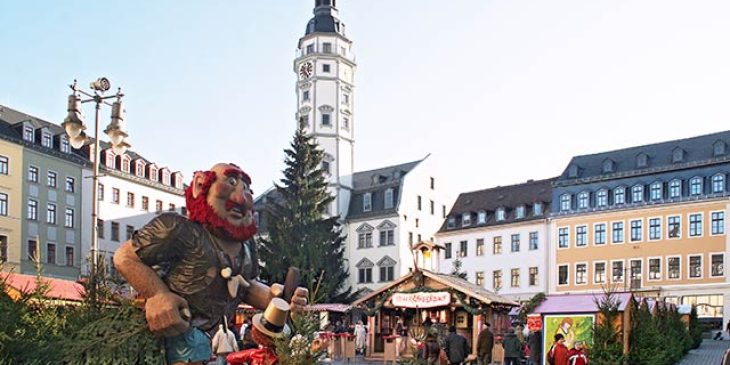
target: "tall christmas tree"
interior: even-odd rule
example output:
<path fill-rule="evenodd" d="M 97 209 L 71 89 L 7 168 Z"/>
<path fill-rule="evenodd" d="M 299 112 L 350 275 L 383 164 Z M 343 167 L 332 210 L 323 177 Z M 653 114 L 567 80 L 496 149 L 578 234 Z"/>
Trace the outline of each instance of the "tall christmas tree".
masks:
<path fill-rule="evenodd" d="M 312 302 L 329 303 L 346 302 L 351 299 L 351 288 L 347 284 L 348 272 L 344 265 L 344 242 L 338 216 L 326 217 L 325 212 L 335 198 L 327 191 L 326 171 L 322 167 L 323 152 L 318 146 L 314 138 L 309 135 L 300 127 L 296 132 L 289 149 L 284 150 L 286 154 L 284 176 L 276 186 L 276 198 L 270 200 L 265 210 L 265 217 L 268 230 L 268 238 L 262 239 L 261 260 L 264 264 L 262 271 L 262 277 L 270 282 L 282 282 L 289 266 L 297 266 L 301 272 L 301 284 L 309 289 Z"/>

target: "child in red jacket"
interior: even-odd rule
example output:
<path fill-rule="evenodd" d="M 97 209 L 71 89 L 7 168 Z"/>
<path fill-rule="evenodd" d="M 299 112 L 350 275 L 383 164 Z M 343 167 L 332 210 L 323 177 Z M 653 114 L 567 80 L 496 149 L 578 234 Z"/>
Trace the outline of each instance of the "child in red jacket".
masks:
<path fill-rule="evenodd" d="M 586 350 L 583 345 L 583 341 L 576 341 L 574 349 L 569 350 L 568 355 L 569 361 L 569 365 L 588 365 L 589 362 Z"/>

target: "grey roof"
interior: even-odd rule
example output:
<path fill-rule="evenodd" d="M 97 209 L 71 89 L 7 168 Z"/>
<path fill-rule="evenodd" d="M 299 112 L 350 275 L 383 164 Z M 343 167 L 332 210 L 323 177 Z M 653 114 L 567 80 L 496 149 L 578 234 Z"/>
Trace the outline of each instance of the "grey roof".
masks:
<path fill-rule="evenodd" d="M 353 177 L 353 191 L 350 199 L 347 220 L 353 219 L 366 218 L 378 216 L 391 215 L 397 212 L 402 186 L 402 180 L 404 176 L 419 164 L 423 159 L 402 164 L 365 171 L 355 173 Z M 392 208 L 385 209 L 384 202 L 384 195 L 387 188 L 393 188 L 393 197 L 394 203 Z M 372 194 L 372 209 L 368 212 L 363 212 L 363 195 L 367 193 Z"/>
<path fill-rule="evenodd" d="M 572 158 L 570 162 L 557 181 L 556 185 L 567 185 L 617 178 L 649 174 L 695 167 L 704 164 L 726 161 L 728 157 L 730 138 L 730 130 L 711 134 L 664 142 L 633 147 L 595 154 L 576 156 Z M 681 162 L 673 162 L 673 153 L 679 148 L 685 152 Z M 714 153 L 715 142 L 724 144 L 724 153 L 718 155 Z M 638 165 L 638 158 L 641 154 L 645 154 L 647 164 L 643 166 Z M 611 170 L 604 172 L 604 165 L 607 161 L 614 166 Z"/>
<path fill-rule="evenodd" d="M 312 33 L 335 33 L 345 37 L 345 25 L 336 17 L 337 11 L 334 2 L 335 0 L 318 0 L 315 3 L 315 7 L 313 11 L 314 16 L 308 23 L 305 31 L 305 35 L 308 35 Z M 332 6 L 329 7 L 330 1 L 333 1 Z M 321 2 L 325 3 L 325 5 L 317 5 Z"/>
<path fill-rule="evenodd" d="M 452 231 L 456 229 L 468 229 L 486 226 L 500 225 L 545 218 L 550 206 L 552 191 L 552 184 L 557 178 L 550 178 L 541 180 L 530 180 L 524 183 L 506 186 L 502 186 L 460 194 L 456 200 L 448 216 L 456 218 L 456 228 L 446 228 L 446 221 L 439 232 Z M 480 211 L 487 212 L 486 224 L 478 225 L 476 219 L 476 214 Z M 461 227 L 462 216 L 465 212 L 471 214 L 471 224 L 466 227 Z M 500 208 L 505 208 L 505 220 L 497 222 L 494 212 Z M 518 206 L 525 206 L 525 217 L 517 219 L 515 213 Z M 534 203 L 543 203 L 543 211 L 541 215 L 534 215 Z"/>

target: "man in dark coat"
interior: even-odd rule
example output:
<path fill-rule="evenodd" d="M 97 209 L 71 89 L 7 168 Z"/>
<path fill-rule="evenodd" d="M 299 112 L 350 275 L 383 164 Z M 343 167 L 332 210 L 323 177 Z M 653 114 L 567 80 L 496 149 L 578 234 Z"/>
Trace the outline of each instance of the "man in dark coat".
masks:
<path fill-rule="evenodd" d="M 530 351 L 530 355 L 529 359 L 533 365 L 540 365 L 542 358 L 542 332 L 539 330 L 530 333 L 528 337 L 528 344 Z"/>
<path fill-rule="evenodd" d="M 519 365 L 519 360 L 522 356 L 523 351 L 522 344 L 517 336 L 514 332 L 508 332 L 505 336 L 503 340 L 504 356 L 504 365 Z"/>
<path fill-rule="evenodd" d="M 477 347 L 478 360 L 480 365 L 487 365 L 491 364 L 492 360 L 492 353 L 494 341 L 494 336 L 490 329 L 490 323 L 486 322 L 485 321 L 482 331 L 478 334 Z"/>
<path fill-rule="evenodd" d="M 453 326 L 449 326 L 449 334 L 445 341 L 445 349 L 449 363 L 452 365 L 458 365 L 462 364 L 470 352 L 468 344 L 466 338 L 456 333 L 456 328 Z"/>

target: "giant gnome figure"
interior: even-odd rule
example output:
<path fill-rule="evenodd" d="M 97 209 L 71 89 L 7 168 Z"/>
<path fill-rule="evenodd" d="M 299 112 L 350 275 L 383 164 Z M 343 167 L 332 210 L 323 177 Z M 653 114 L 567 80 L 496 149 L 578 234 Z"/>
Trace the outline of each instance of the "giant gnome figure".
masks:
<path fill-rule="evenodd" d="M 211 359 L 210 335 L 224 320 L 234 318 L 235 309 L 241 301 L 260 309 L 265 309 L 270 301 L 282 292 L 280 284 L 269 286 L 257 281 L 258 265 L 254 243 L 250 239 L 256 231 L 253 215 L 253 201 L 249 176 L 236 165 L 220 163 L 205 171 L 195 173 L 191 184 L 185 191 L 188 218 L 174 213 L 160 214 L 137 232 L 115 252 L 114 259 L 115 267 L 134 288 L 146 299 L 145 313 L 149 328 L 154 333 L 164 337 L 168 364 L 195 364 Z M 291 310 L 295 312 L 306 305 L 308 293 L 305 288 L 296 288 L 291 300 Z"/>

